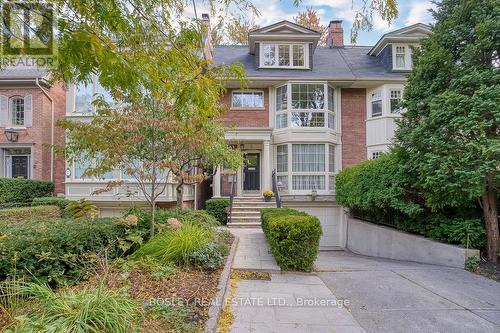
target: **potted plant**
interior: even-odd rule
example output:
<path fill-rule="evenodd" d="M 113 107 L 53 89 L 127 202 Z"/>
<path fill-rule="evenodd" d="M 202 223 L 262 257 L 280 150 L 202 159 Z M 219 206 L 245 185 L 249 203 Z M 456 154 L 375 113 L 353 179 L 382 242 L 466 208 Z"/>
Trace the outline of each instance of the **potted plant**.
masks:
<path fill-rule="evenodd" d="M 266 202 L 267 202 L 271 201 L 274 196 L 275 196 L 274 192 L 270 190 L 268 190 L 263 193 L 263 195 Z"/>

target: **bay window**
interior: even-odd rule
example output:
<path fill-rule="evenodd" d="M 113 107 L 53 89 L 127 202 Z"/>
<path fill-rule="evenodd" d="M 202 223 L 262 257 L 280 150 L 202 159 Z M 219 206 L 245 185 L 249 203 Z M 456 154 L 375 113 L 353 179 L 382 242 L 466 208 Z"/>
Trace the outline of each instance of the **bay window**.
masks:
<path fill-rule="evenodd" d="M 283 44 L 279 43 L 275 44 L 267 43 L 263 43 L 261 49 L 261 67 L 269 67 L 302 68 L 307 67 L 306 54 L 307 44 Z"/>
<path fill-rule="evenodd" d="M 382 114 L 382 92 L 380 91 L 376 91 L 372 93 L 371 98 L 371 116 L 374 117 L 381 116 Z"/>
<path fill-rule="evenodd" d="M 335 129 L 335 110 L 334 89 L 326 84 L 322 83 L 289 83 L 289 84 L 276 88 L 276 128 L 293 127 L 326 127 L 331 129 Z"/>
<path fill-rule="evenodd" d="M 285 191 L 290 191 L 293 193 L 308 193 L 312 191 L 334 191 L 335 163 L 335 145 L 319 143 L 296 144 L 288 144 L 278 145 L 276 149 L 276 162 L 277 178 L 281 190 Z M 288 158 L 290 151 L 291 159 Z M 291 183 L 291 188 L 287 185 Z"/>
<path fill-rule="evenodd" d="M 98 97 L 100 97 L 113 108 L 116 102 L 111 95 L 111 93 L 99 83 L 97 75 L 93 75 L 91 82 L 82 82 L 75 84 L 74 93 L 74 112 L 84 114 L 92 114 L 96 112 L 96 106 L 93 105 L 94 100 Z"/>
<path fill-rule="evenodd" d="M 391 89 L 390 92 L 390 113 L 400 113 L 401 109 L 400 104 L 402 100 L 402 90 L 400 89 Z"/>

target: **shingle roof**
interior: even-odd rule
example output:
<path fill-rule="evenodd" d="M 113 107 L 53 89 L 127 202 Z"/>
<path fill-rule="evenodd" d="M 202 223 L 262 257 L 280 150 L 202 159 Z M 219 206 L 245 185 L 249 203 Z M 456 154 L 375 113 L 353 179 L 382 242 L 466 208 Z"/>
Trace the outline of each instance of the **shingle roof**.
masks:
<path fill-rule="evenodd" d="M 42 78 L 47 75 L 47 70 L 40 68 L 24 68 L 16 67 L 14 68 L 7 68 L 0 70 L 0 80 L 15 79 L 29 79 Z"/>
<path fill-rule="evenodd" d="M 258 69 L 256 63 L 255 56 L 248 53 L 248 46 L 216 46 L 214 49 L 214 60 L 217 65 L 225 64 L 228 65 L 238 61 L 242 63 L 249 78 L 269 77 L 282 78 L 294 77 L 299 78 L 331 80 L 379 80 L 397 79 L 405 80 L 406 73 L 391 72 L 386 70 L 380 62 L 374 57 L 367 55 L 371 47 L 359 46 L 339 48 L 317 47 L 313 56 L 313 70 L 285 69 Z"/>

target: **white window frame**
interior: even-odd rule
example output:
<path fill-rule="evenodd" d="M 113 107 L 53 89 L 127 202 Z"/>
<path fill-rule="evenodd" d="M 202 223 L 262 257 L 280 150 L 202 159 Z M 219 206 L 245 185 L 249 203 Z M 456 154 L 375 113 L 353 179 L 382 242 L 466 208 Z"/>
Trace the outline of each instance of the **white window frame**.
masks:
<path fill-rule="evenodd" d="M 337 147 L 335 144 L 322 142 L 293 142 L 289 143 L 277 144 L 274 150 L 276 158 L 277 155 L 278 146 L 287 146 L 287 171 L 277 172 L 277 177 L 286 177 L 287 181 L 287 189 L 279 189 L 284 193 L 294 195 L 311 195 L 313 191 L 312 189 L 306 190 L 293 190 L 293 176 L 324 176 L 325 184 L 325 189 L 315 189 L 317 194 L 326 195 L 331 194 L 335 192 L 335 177 L 337 173 L 337 161 L 335 160 L 337 157 Z M 324 154 L 325 152 L 324 161 L 324 171 L 313 172 L 293 171 L 293 145 L 303 145 L 301 144 L 312 145 L 324 145 Z M 334 160 L 332 165 L 330 165 L 330 159 L 332 156 Z M 275 167 L 277 171 L 277 157 L 275 160 Z"/>
<path fill-rule="evenodd" d="M 389 88 L 388 90 L 389 112 L 391 114 L 400 114 L 403 110 L 403 108 L 401 106 L 396 109 L 397 110 L 392 110 L 392 104 L 391 106 L 392 100 L 396 100 L 400 101 L 397 103 L 400 104 L 403 99 L 403 89 L 401 88 Z M 393 98 L 393 92 L 399 93 L 399 98 Z"/>
<path fill-rule="evenodd" d="M 379 90 L 375 90 L 370 93 L 370 118 L 376 118 L 380 117 L 384 115 L 384 94 L 383 89 L 377 89 Z M 381 106 L 380 114 L 378 114 L 374 115 L 373 110 L 373 103 L 375 102 L 380 102 Z"/>
<path fill-rule="evenodd" d="M 376 150 L 378 151 L 372 151 L 370 157 L 370 159 L 376 159 L 383 155 L 384 153 L 384 151 L 380 150 Z"/>
<path fill-rule="evenodd" d="M 310 82 L 298 81 L 291 81 L 275 87 L 274 92 L 273 107 L 274 111 L 274 121 L 275 129 L 279 130 L 289 128 L 304 130 L 316 130 L 322 128 L 334 131 L 337 129 L 337 111 L 339 108 L 337 90 L 336 88 L 323 81 L 314 81 Z M 323 85 L 324 101 L 322 109 L 314 109 L 292 108 L 292 86 L 297 84 L 316 85 Z M 322 113 L 324 116 L 323 126 L 292 126 L 292 113 Z M 285 86 L 287 87 L 287 102 L 284 110 L 278 110 L 277 105 L 277 100 L 278 96 L 277 92 L 279 88 Z M 285 127 L 278 127 L 278 123 L 277 118 L 285 113 L 287 118 Z M 329 94 L 333 92 L 333 110 L 329 110 Z M 330 120 L 332 120 L 332 124 L 330 124 Z"/>
<path fill-rule="evenodd" d="M 25 97 L 17 95 L 9 97 L 9 112 L 8 117 L 9 121 L 9 125 L 13 127 L 25 127 L 26 125 L 26 112 Z M 22 100 L 23 106 L 23 111 L 22 109 L 23 117 L 23 123 L 21 124 L 15 124 L 14 121 L 14 101 L 20 99 L 18 100 Z"/>
<path fill-rule="evenodd" d="M 265 95 L 263 90 L 233 90 L 231 93 L 231 110 L 264 110 L 265 108 Z M 239 106 L 234 106 L 233 102 L 233 98 L 235 93 L 238 94 L 251 94 L 255 95 L 256 94 L 260 94 L 262 97 L 262 106 L 261 106 L 255 107 L 257 106 L 249 107 L 243 106 L 237 107 Z"/>
<path fill-rule="evenodd" d="M 95 105 L 91 104 L 91 109 L 87 112 L 82 112 L 76 110 L 77 89 L 78 83 L 71 85 L 69 89 L 70 94 L 68 99 L 72 102 L 67 103 L 71 109 L 67 110 L 67 114 L 88 115 L 95 115 L 97 110 Z M 98 88 L 99 83 L 97 75 L 92 75 L 91 82 L 87 83 L 92 87 L 92 98 L 91 103 L 93 103 L 96 98 L 95 98 L 98 93 Z M 115 103 L 113 100 L 107 103 Z"/>
<path fill-rule="evenodd" d="M 265 42 L 261 42 L 259 48 L 260 46 L 260 53 L 259 51 L 260 58 L 259 60 L 260 68 L 275 68 L 298 69 L 309 69 L 309 45 L 306 43 L 299 43 L 277 42 L 273 43 Z M 304 51 L 304 66 L 293 66 L 293 45 L 299 45 L 303 47 Z M 264 47 L 267 45 L 274 45 L 275 49 L 275 60 L 274 65 L 264 65 Z M 281 66 L 279 64 L 279 46 L 288 46 L 289 50 L 289 65 L 285 65 Z"/>
<path fill-rule="evenodd" d="M 409 44 L 392 44 L 392 54 L 393 70 L 411 70 L 413 66 L 412 61 L 412 54 L 411 45 Z M 404 47 L 405 52 L 404 53 L 404 58 L 405 66 L 403 67 L 399 67 L 398 68 L 396 59 L 398 54 L 402 54 L 396 52 L 398 47 Z"/>

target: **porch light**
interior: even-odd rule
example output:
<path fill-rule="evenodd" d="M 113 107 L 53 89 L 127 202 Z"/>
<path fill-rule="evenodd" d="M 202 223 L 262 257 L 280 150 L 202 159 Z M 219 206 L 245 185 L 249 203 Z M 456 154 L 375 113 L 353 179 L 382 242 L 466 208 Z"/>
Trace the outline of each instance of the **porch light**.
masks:
<path fill-rule="evenodd" d="M 13 130 L 6 129 L 4 132 L 5 135 L 8 141 L 12 142 L 16 142 L 18 141 L 19 133 L 17 131 Z"/>
<path fill-rule="evenodd" d="M 316 201 L 315 200 L 317 196 L 318 195 L 317 190 L 312 190 L 311 193 L 312 201 Z"/>

